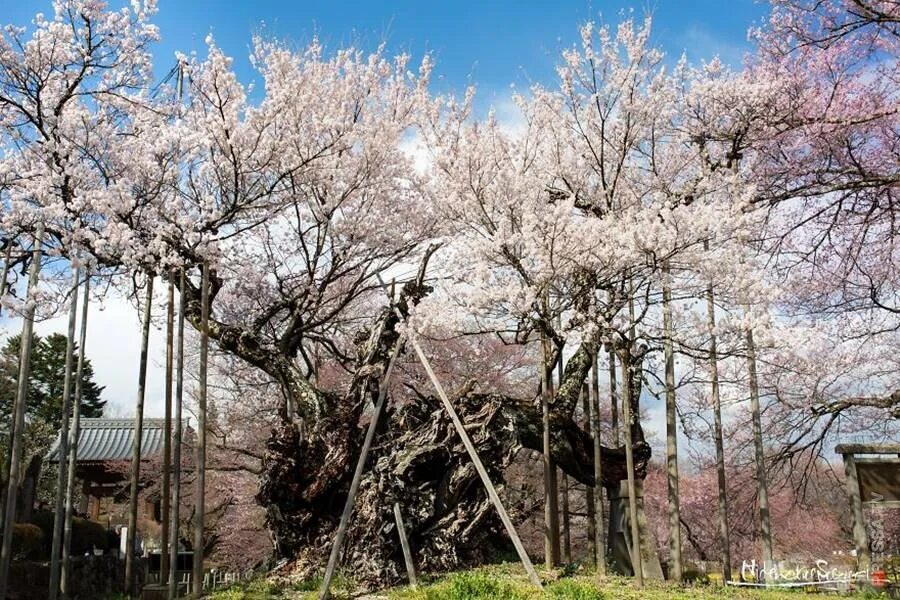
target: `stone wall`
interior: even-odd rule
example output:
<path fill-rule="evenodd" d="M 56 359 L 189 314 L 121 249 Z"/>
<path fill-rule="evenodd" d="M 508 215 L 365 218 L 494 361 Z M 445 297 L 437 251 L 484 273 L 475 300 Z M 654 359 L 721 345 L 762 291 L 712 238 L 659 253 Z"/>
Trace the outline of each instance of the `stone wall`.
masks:
<path fill-rule="evenodd" d="M 111 555 L 102 556 L 86 556 L 74 558 L 71 565 L 71 595 L 74 600 L 98 600 L 115 593 L 122 593 L 124 589 L 124 560 Z M 9 600 L 47 600 L 49 585 L 49 563 L 32 561 L 15 561 L 10 566 Z M 136 572 L 139 586 L 146 581 L 147 564 L 145 559 L 138 559 Z"/>

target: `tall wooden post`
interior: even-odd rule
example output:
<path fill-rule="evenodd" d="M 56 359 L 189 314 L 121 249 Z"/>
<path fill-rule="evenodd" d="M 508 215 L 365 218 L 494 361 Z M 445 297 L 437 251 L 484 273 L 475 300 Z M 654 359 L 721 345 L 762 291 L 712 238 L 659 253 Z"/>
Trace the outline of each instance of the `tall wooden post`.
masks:
<path fill-rule="evenodd" d="M 54 511 L 54 520 L 50 559 L 50 577 L 48 599 L 54 600 L 58 597 L 60 582 L 60 556 L 64 533 L 65 509 L 64 497 L 67 479 L 66 475 L 69 450 L 69 429 L 71 406 L 71 395 L 77 315 L 78 311 L 78 296 L 80 280 L 80 267 L 74 266 L 71 291 L 64 372 L 64 386 L 62 402 L 62 417 L 59 438 L 56 493 Z"/>
<path fill-rule="evenodd" d="M 620 443 L 619 402 L 617 390 L 616 359 L 614 348 L 610 345 L 608 356 L 609 387 L 610 391 L 611 424 L 613 436 L 613 445 L 617 447 Z M 597 405 L 599 410 L 599 396 L 597 396 L 598 403 Z"/>
<path fill-rule="evenodd" d="M 0 543 L 0 598 L 6 597 L 11 556 L 12 530 L 15 519 L 17 494 L 19 482 L 19 466 L 22 461 L 24 419 L 30 382 L 35 306 L 33 295 L 36 291 L 42 253 L 41 247 L 44 229 L 43 224 L 38 224 L 35 234 L 27 290 L 27 301 L 23 313 L 23 325 L 20 346 L 20 356 L 16 398 L 12 415 L 13 429 L 10 452 L 10 468 L 7 486 L 2 543 Z"/>
<path fill-rule="evenodd" d="M 194 596 L 198 598 L 202 597 L 203 580 L 205 507 L 206 431 L 208 352 L 209 294 L 209 265 L 205 262 L 201 268 L 201 338 L 199 363 L 198 426 L 196 448 L 196 486 L 195 495 L 193 561 L 192 588 Z"/>
<path fill-rule="evenodd" d="M 769 510 L 764 451 L 763 447 L 757 371 L 756 364 L 756 350 L 753 335 L 752 328 L 748 328 L 746 336 L 752 423 L 756 466 L 759 513 L 759 529 L 762 539 L 764 568 L 770 568 L 773 563 L 773 546 Z"/>
<path fill-rule="evenodd" d="M 72 416 L 72 422 L 69 433 L 69 450 L 66 488 L 64 532 L 62 551 L 62 559 L 60 585 L 61 594 L 64 599 L 69 598 L 70 586 L 69 570 L 70 566 L 71 541 L 73 532 L 72 523 L 74 511 L 74 501 L 76 494 L 76 471 L 79 437 L 80 439 L 80 415 L 83 392 L 82 382 L 85 358 L 88 311 L 90 284 L 90 270 L 86 267 L 79 340 L 79 352 L 75 378 L 75 395 Z"/>
<path fill-rule="evenodd" d="M 549 341 L 546 336 L 542 336 L 542 449 L 544 473 L 544 520 L 545 530 L 544 534 L 545 562 L 545 568 L 552 569 L 560 563 L 560 538 L 558 496 L 558 485 L 555 461 L 552 457 L 551 444 L 551 434 L 550 405 L 553 395 L 552 374 L 551 370 Z"/>
<path fill-rule="evenodd" d="M 572 555 L 570 510 L 569 501 L 569 481 L 565 472 L 561 472 L 560 481 L 561 506 L 562 522 L 562 546 L 563 558 L 566 564 L 571 564 L 573 560 Z"/>
<path fill-rule="evenodd" d="M 629 497 L 629 516 L 631 535 L 631 560 L 638 589 L 643 586 L 643 570 L 640 533 L 637 503 L 637 487 L 634 467 L 633 446 L 633 431 L 637 416 L 633 414 L 632 407 L 633 397 L 632 364 L 629 347 L 624 347 L 622 353 L 622 360 L 623 398 L 622 407 L 623 411 L 627 481 L 627 486 Z M 629 339 L 629 344 L 633 342 Z"/>
<path fill-rule="evenodd" d="M 145 292 L 141 350 L 139 363 L 138 386 L 135 413 L 130 481 L 129 515 L 126 544 L 125 580 L 127 593 L 133 596 L 139 593 L 136 589 L 135 550 L 136 533 L 138 516 L 141 450 L 143 431 L 143 418 L 146 384 L 149 338 L 153 293 L 153 275 L 148 272 Z"/>
<path fill-rule="evenodd" d="M 590 408 L 591 432 L 593 437 L 594 463 L 594 544 L 597 555 L 596 561 L 597 565 L 597 574 L 606 576 L 606 544 L 603 538 L 603 458 L 601 449 L 603 440 L 600 434 L 600 370 L 597 366 L 597 353 L 595 352 L 591 359 L 590 383 L 588 387 L 588 404 Z"/>
<path fill-rule="evenodd" d="M 667 262 L 663 268 L 662 276 L 664 347 L 666 398 L 666 445 L 667 467 L 668 525 L 668 539 L 670 559 L 669 579 L 680 582 L 682 578 L 682 557 L 680 513 L 677 432 L 677 418 L 672 314 L 671 309 L 671 291 L 669 279 L 670 274 Z"/>
<path fill-rule="evenodd" d="M 725 466 L 724 443 L 721 409 L 721 403 L 718 373 L 717 348 L 714 294 L 711 283 L 707 288 L 707 323 L 710 334 L 710 348 L 709 353 L 712 401 L 714 416 L 714 440 L 716 455 L 716 462 L 718 489 L 718 535 L 722 550 L 722 562 L 723 582 L 731 581 L 731 569 L 730 538 L 728 518 L 727 488 Z"/>
<path fill-rule="evenodd" d="M 169 572 L 168 566 L 169 556 L 170 524 L 170 505 L 172 425 L 173 352 L 174 322 L 174 274 L 170 273 L 168 285 L 166 332 L 165 387 L 164 429 L 162 471 L 161 510 L 161 550 L 160 583 L 165 583 Z"/>
<path fill-rule="evenodd" d="M 173 600 L 177 594 L 177 572 L 181 460 L 181 438 L 182 434 L 181 413 L 183 361 L 184 305 L 183 299 L 184 273 L 183 268 L 176 271 L 170 271 L 169 291 L 167 309 L 167 349 L 166 358 L 164 463 L 162 544 L 160 582 L 168 582 L 168 597 Z M 174 287 L 176 275 L 179 279 L 179 368 L 177 387 L 177 397 L 174 458 L 173 454 L 172 408 L 173 352 Z M 179 57 L 176 69 L 176 98 L 180 110 L 182 104 L 184 75 L 184 65 Z M 175 479 L 174 490 L 172 490 L 171 476 L 174 470 Z"/>
<path fill-rule="evenodd" d="M 562 520 L 562 547 L 563 555 L 567 564 L 572 563 L 571 533 L 570 522 L 569 491 L 569 484 L 567 475 L 564 471 L 560 471 L 560 489 L 562 500 L 561 504 Z M 562 354 L 560 356 L 557 365 L 557 390 L 562 386 L 564 375 L 564 367 Z M 557 322 L 558 327 L 561 331 L 561 317 L 558 317 Z"/>
<path fill-rule="evenodd" d="M 13 243 L 13 239 L 8 239 L 6 247 L 2 275 L 0 275 L 0 315 L 2 315 L 2 299 L 6 292 L 7 286 L 7 280 L 11 258 L 11 254 Z M 11 449 L 15 432 L 14 423 L 11 423 L 8 434 L 8 442 L 7 451 L 3 459 L 2 472 L 0 472 L 0 481 L 7 477 L 10 471 L 11 459 Z M 4 528 L 5 502 L 5 495 L 0 498 L 0 539 L 2 539 L 2 532 Z"/>
<path fill-rule="evenodd" d="M 593 494 L 595 523 L 594 528 L 594 543 L 596 554 L 596 568 L 598 574 L 605 575 L 607 570 L 606 544 L 604 538 L 604 512 L 602 475 L 602 441 L 600 424 L 599 379 L 598 354 L 594 353 L 590 370 L 589 399 L 591 427 L 593 438 L 593 457 L 595 485 Z"/>
<path fill-rule="evenodd" d="M 185 284 L 185 278 L 184 269 L 179 269 L 178 350 L 175 380 L 174 432 L 173 459 L 173 477 L 171 511 L 171 525 L 170 530 L 171 546 L 169 564 L 169 575 L 168 599 L 173 600 L 177 597 L 178 583 L 177 577 L 181 482 L 182 470 L 181 466 L 183 433 L 182 428 L 183 375 L 184 367 L 185 296 L 183 292 Z"/>
<path fill-rule="evenodd" d="M 595 530 L 596 524 L 596 518 L 594 494 L 595 487 L 598 492 L 602 489 L 599 485 L 594 487 L 590 486 L 585 486 L 585 502 L 587 517 L 587 532 L 590 562 L 596 567 L 597 565 L 597 557 L 596 534 Z M 579 402 L 581 403 L 584 420 L 583 425 L 584 430 L 588 432 L 593 440 L 595 435 L 591 418 L 591 410 L 589 395 L 589 386 L 586 381 L 582 386 L 579 396 Z"/>

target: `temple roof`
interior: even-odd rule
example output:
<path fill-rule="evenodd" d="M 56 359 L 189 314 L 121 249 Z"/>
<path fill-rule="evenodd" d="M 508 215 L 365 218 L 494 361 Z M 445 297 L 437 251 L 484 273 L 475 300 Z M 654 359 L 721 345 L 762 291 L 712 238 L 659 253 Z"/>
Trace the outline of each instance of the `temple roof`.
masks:
<path fill-rule="evenodd" d="M 131 460 L 133 451 L 135 419 L 81 418 L 77 455 L 77 462 L 81 463 L 98 461 Z M 162 454 L 164 435 L 164 419 L 154 419 L 144 418 L 142 430 L 141 457 L 147 458 Z M 45 458 L 50 462 L 58 462 L 59 436 Z"/>

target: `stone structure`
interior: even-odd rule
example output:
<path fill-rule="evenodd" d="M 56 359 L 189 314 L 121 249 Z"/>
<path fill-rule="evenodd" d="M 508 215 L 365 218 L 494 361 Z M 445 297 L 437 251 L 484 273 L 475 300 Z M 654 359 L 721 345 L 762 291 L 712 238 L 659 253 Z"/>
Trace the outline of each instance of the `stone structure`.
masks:
<path fill-rule="evenodd" d="M 866 570 L 871 566 L 871 557 L 863 510 L 867 506 L 879 506 L 900 507 L 900 442 L 889 444 L 839 444 L 834 451 L 843 456 L 847 488 L 853 520 L 852 532 L 857 555 L 857 569 Z"/>

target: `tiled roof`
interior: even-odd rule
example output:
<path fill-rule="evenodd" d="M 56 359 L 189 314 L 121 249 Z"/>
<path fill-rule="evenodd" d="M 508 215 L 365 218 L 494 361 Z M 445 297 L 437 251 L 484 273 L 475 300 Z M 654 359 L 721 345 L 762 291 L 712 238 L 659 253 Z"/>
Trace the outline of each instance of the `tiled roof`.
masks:
<path fill-rule="evenodd" d="M 101 461 L 131 459 L 133 449 L 135 420 L 130 419 L 81 418 L 77 457 L 78 462 Z M 152 419 L 144 418 L 142 430 L 141 457 L 146 458 L 161 454 L 164 440 L 164 419 Z M 48 453 L 46 460 L 50 462 L 58 461 L 59 437 Z"/>

